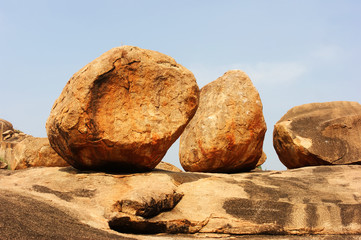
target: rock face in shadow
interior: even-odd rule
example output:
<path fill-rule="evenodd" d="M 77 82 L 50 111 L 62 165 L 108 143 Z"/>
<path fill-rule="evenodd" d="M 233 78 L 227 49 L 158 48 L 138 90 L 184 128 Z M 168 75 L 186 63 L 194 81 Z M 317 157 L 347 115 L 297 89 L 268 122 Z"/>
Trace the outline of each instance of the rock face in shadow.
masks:
<path fill-rule="evenodd" d="M 169 148 L 180 135 L 196 111 L 198 105 L 199 89 L 193 74 L 170 57 L 158 52 L 130 46 L 122 46 L 110 50 L 90 63 L 73 75 L 54 104 L 46 124 L 47 132 L 51 145 L 65 160 L 78 169 L 84 169 L 122 171 L 145 171 L 153 169 L 161 160 Z"/>
<path fill-rule="evenodd" d="M 1 239 L 77 239 L 89 240 L 96 239 L 102 240 L 119 239 L 131 239 L 131 238 L 119 236 L 118 234 L 103 231 L 80 222 L 70 214 L 43 201 L 38 200 L 31 196 L 23 195 L 18 193 L 10 192 L 6 190 L 0 190 L 0 219 Z"/>
<path fill-rule="evenodd" d="M 179 155 L 182 166 L 186 171 L 199 172 L 223 172 L 227 173 L 245 171 L 254 169 L 261 158 L 263 142 L 266 129 L 266 124 L 263 116 L 261 99 L 258 92 L 247 75 L 243 72 L 239 70 L 232 70 L 227 72 L 221 77 L 205 86 L 201 90 L 199 107 L 194 117 L 187 126 L 180 139 L 180 150 Z"/>
<path fill-rule="evenodd" d="M 79 171 L 73 168 L 35 168 L 18 171 L 0 170 L 0 192 L 11 194 L 22 194 L 48 204 L 55 208 L 69 213 L 81 223 L 105 231 L 114 230 L 125 233 L 147 234 L 152 233 L 186 233 L 255 234 L 361 234 L 361 165 L 338 165 L 310 167 L 284 171 L 255 172 L 235 174 L 193 173 L 162 171 L 158 170 L 147 173 L 127 174 L 111 174 Z M 25 213 L 15 213 L 20 216 Z"/>
<path fill-rule="evenodd" d="M 273 144 L 281 162 L 288 168 L 293 168 L 316 165 L 358 164 L 361 164 L 361 105 L 356 102 L 327 102 L 323 103 L 315 103 L 307 104 L 295 107 L 288 111 L 275 125 L 273 135 Z"/>

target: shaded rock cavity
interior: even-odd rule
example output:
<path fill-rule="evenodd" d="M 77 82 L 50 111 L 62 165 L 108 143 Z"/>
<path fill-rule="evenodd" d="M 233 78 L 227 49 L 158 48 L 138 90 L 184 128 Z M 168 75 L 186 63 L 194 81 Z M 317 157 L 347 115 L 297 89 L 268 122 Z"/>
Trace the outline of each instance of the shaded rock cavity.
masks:
<path fill-rule="evenodd" d="M 163 198 L 157 199 L 152 198 L 148 201 L 144 202 L 141 202 L 129 200 L 125 200 L 117 201 L 114 206 L 117 212 L 132 214 L 148 219 L 156 216 L 163 212 L 172 210 L 178 203 L 182 198 L 183 194 L 178 193 L 174 192 L 173 194 L 165 194 Z"/>

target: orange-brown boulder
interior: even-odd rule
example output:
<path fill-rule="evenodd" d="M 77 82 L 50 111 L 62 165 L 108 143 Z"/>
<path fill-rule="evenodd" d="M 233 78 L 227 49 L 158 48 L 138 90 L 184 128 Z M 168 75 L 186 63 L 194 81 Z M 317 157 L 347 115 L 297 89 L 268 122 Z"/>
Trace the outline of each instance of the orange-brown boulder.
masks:
<path fill-rule="evenodd" d="M 69 164 L 56 153 L 51 147 L 49 143 L 48 138 L 43 138 L 35 137 L 21 133 L 14 133 L 11 137 L 4 141 L 0 143 L 0 157 L 7 166 L 10 169 L 14 170 L 23 169 L 31 167 L 58 167 L 69 166 Z"/>
<path fill-rule="evenodd" d="M 54 104 L 46 125 L 48 137 L 53 148 L 69 163 L 79 169 L 85 169 L 119 171 L 145 171 L 153 169 L 161 160 L 169 148 L 180 135 L 189 121 L 194 115 L 198 105 L 199 89 L 193 74 L 170 57 L 158 52 L 130 46 L 123 46 L 112 49 L 100 56 L 73 75 Z"/>
<path fill-rule="evenodd" d="M 15 170 L 19 169 L 23 169 L 31 167 L 60 167 L 69 166 L 69 164 L 54 151 L 51 147 L 47 138 L 43 138 L 35 137 L 27 135 L 24 139 L 17 143 L 12 152 L 13 157 L 8 162 L 10 169 Z"/>
<path fill-rule="evenodd" d="M 221 77 L 205 86 L 201 90 L 199 107 L 194 117 L 187 126 L 181 137 L 179 155 L 182 167 L 187 171 L 198 172 L 236 172 L 254 169 L 262 156 L 262 149 L 266 126 L 262 111 L 262 103 L 258 92 L 247 75 L 243 72 L 239 70 L 232 70 L 227 72 Z"/>
<path fill-rule="evenodd" d="M 361 105 L 356 102 L 338 101 L 336 102 L 312 103 L 294 107 L 285 114 L 274 126 L 273 139 L 274 147 L 282 163 L 288 168 L 295 168 L 307 166 L 344 164 L 361 164 Z"/>

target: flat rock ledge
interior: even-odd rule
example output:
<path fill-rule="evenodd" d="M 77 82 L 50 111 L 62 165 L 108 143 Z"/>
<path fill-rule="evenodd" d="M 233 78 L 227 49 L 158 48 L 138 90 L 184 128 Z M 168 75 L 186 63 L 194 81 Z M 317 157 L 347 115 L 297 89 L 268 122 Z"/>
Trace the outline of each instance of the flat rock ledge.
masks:
<path fill-rule="evenodd" d="M 309 235 L 307 239 L 338 239 L 336 235 L 348 235 L 344 239 L 361 239 L 361 165 L 341 165 L 337 166 L 326 166 L 308 167 L 284 171 L 258 171 L 246 173 L 230 174 L 189 173 L 158 170 L 146 173 L 128 174 L 113 174 L 79 171 L 71 167 L 37 168 L 13 171 L 0 169 L 0 231 L 2 236 L 31 237 L 39 239 L 59 238 L 104 239 L 181 239 L 203 238 L 212 239 L 222 238 L 237 239 L 304 239 L 302 235 Z M 143 234 L 159 234 L 151 236 Z"/>

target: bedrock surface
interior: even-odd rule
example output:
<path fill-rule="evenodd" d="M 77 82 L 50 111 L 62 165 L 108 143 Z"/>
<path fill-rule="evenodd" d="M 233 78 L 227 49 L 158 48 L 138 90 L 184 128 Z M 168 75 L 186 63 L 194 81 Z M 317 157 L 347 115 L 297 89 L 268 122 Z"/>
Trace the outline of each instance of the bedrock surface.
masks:
<path fill-rule="evenodd" d="M 361 234 L 361 165 L 341 165 L 339 166 L 328 166 L 308 167 L 284 171 L 261 171 L 233 174 L 216 174 L 173 172 L 162 170 L 136 174 L 111 174 L 95 172 L 81 172 L 71 167 L 59 168 L 35 168 L 15 171 L 0 170 L 1 213 L 0 226 L 1 232 L 6 231 L 4 226 L 11 224 L 5 214 L 11 212 L 17 223 L 28 227 L 36 233 L 41 226 L 42 217 L 58 211 L 64 213 L 64 218 L 60 217 L 48 224 L 48 228 L 62 226 L 72 221 L 77 222 L 76 226 L 89 227 L 94 234 L 115 234 L 119 236 L 132 236 L 115 232 L 143 234 L 165 233 L 170 234 L 215 234 L 322 234 L 325 238 L 327 234 Z M 39 223 L 30 225 L 27 219 L 28 214 L 38 216 Z M 38 207 L 34 208 L 26 207 L 31 198 Z M 137 234 L 138 240 L 142 236 Z"/>

